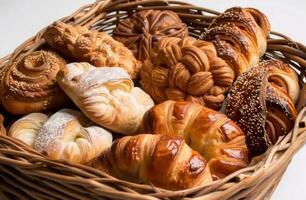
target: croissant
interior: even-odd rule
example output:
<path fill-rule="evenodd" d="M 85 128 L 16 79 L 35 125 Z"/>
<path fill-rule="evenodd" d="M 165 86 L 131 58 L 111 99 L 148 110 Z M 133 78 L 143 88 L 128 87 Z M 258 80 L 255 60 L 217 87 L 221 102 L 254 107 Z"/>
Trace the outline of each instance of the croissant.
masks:
<path fill-rule="evenodd" d="M 13 114 L 25 114 L 58 108 L 59 108 L 65 105 L 69 102 L 69 98 L 64 94 L 58 86 L 56 80 L 56 75 L 61 69 L 65 67 L 66 62 L 55 53 L 48 51 L 36 51 L 26 56 L 25 58 L 17 60 L 3 70 L 0 83 L 0 99 L 3 106 L 7 111 Z"/>
<path fill-rule="evenodd" d="M 210 25 L 207 31 L 205 31 L 201 37 L 203 40 L 210 41 L 214 44 L 220 57 L 227 61 L 231 65 L 235 72 L 236 76 L 237 76 L 246 71 L 250 68 L 257 65 L 261 56 L 265 53 L 267 46 L 267 39 L 266 39 L 270 32 L 270 25 L 268 20 L 264 14 L 257 10 L 252 8 L 243 8 L 235 7 L 227 10 L 215 19 Z"/>
<path fill-rule="evenodd" d="M 138 87 L 134 87 L 133 82 L 122 68 L 114 67 L 110 67 L 96 68 L 87 63 L 74 63 L 67 65 L 66 70 L 59 73 L 58 80 L 60 86 L 89 119 L 99 125 L 107 128 L 118 133 L 127 134 L 134 134 L 141 130 L 143 114 L 154 104 L 149 95 L 148 95 Z"/>
<path fill-rule="evenodd" d="M 126 19 L 120 20 L 113 32 L 113 35 L 115 39 L 121 42 L 133 52 L 136 58 L 137 58 L 141 61 L 143 61 L 149 57 L 152 49 L 155 45 L 161 38 L 166 36 L 171 37 L 183 38 L 188 36 L 188 30 L 187 25 L 183 23 L 179 17 L 175 12 L 168 10 L 145 10 L 134 13 Z"/>
<path fill-rule="evenodd" d="M 97 67 L 106 66 L 112 67 L 117 66 L 125 69 L 132 78 L 137 78 L 139 69 L 141 67 L 141 63 L 134 57 L 131 51 L 122 44 L 114 40 L 111 36 L 104 32 L 100 32 L 93 30 L 88 30 L 87 28 L 79 26 L 74 26 L 60 22 L 55 22 L 54 24 L 47 28 L 43 36 L 47 43 L 54 49 L 67 57 L 77 61 L 84 62 L 88 62 Z"/>
<path fill-rule="evenodd" d="M 256 67 L 252 68 L 238 77 L 233 86 L 226 101 L 226 106 L 225 111 L 227 115 L 239 125 L 246 135 L 246 142 L 250 151 L 253 156 L 259 155 L 263 153 L 273 144 L 275 144 L 279 137 L 288 133 L 293 127 L 297 114 L 294 104 L 289 94 L 287 94 L 285 90 L 277 85 L 278 81 L 276 81 L 274 71 L 281 65 L 277 65 L 276 61 L 269 61 L 263 63 Z M 292 85 L 292 89 L 297 86 Z"/>
<path fill-rule="evenodd" d="M 165 37 L 158 42 L 150 59 L 148 59 L 144 62 L 143 67 L 140 71 L 141 82 L 140 82 L 145 91 L 149 93 L 152 98 L 158 103 L 162 102 L 168 99 L 175 100 L 185 100 L 199 103 L 213 109 L 219 109 L 225 99 L 225 95 L 228 91 L 234 80 L 235 76 L 234 72 L 231 67 L 222 59 L 218 57 L 215 47 L 212 43 L 195 39 L 191 37 L 187 37 L 184 39 Z"/>
<path fill-rule="evenodd" d="M 121 179 L 136 182 L 152 183 L 156 186 L 168 189 L 175 190 L 183 189 L 206 184 L 212 181 L 212 178 L 206 161 L 200 154 L 188 147 L 182 138 L 164 135 L 141 134 L 134 136 L 126 136 L 115 141 L 109 149 L 102 153 L 99 157 L 89 164 L 91 166 L 99 170 L 105 171 L 114 176 Z"/>
<path fill-rule="evenodd" d="M 218 179 L 245 167 L 248 165 L 248 152 L 243 131 L 231 120 L 221 113 L 210 109 L 196 103 L 181 101 L 174 101 L 168 100 L 151 108 L 145 115 L 144 120 L 146 127 L 146 131 L 156 134 L 164 134 L 184 137 L 187 144 L 193 149 L 199 152 L 207 161 L 212 175 L 214 179 Z"/>
<path fill-rule="evenodd" d="M 41 113 L 32 113 L 16 121 L 11 127 L 8 134 L 10 136 L 18 139 L 24 142 L 40 152 L 46 154 L 49 158 L 57 160 L 63 160 L 75 163 L 85 163 L 95 158 L 108 147 L 111 146 L 112 140 L 112 134 L 98 126 L 92 126 L 87 118 L 81 113 L 77 111 L 69 109 L 62 109 L 54 114 L 50 117 Z"/>

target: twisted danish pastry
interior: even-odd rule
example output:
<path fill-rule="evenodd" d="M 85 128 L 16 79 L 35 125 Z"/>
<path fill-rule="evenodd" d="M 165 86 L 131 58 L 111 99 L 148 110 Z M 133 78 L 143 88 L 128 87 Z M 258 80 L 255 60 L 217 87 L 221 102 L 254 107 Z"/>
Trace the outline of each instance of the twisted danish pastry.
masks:
<path fill-rule="evenodd" d="M 162 135 L 141 134 L 134 136 L 126 136 L 115 141 L 112 146 L 99 157 L 92 162 L 89 166 L 105 171 L 118 178 L 130 181 L 150 183 L 163 188 L 174 190 L 183 189 L 206 184 L 212 181 L 211 175 L 205 159 L 198 153 L 190 148 L 181 138 L 172 136 Z"/>
<path fill-rule="evenodd" d="M 90 125 L 90 121 L 80 112 L 69 109 L 63 109 L 53 114 L 50 118 L 46 115 L 41 113 L 32 113 L 16 121 L 11 127 L 9 131 L 9 136 L 17 138 L 41 152 L 47 155 L 49 158 L 59 160 L 64 160 L 75 163 L 85 163 L 95 158 L 108 147 L 111 146 L 112 140 L 112 135 L 101 127 Z"/>
<path fill-rule="evenodd" d="M 2 104 L 7 111 L 13 114 L 25 114 L 58 108 L 63 106 L 69 102 L 69 98 L 64 94 L 58 86 L 56 80 L 56 75 L 61 69 L 65 67 L 65 61 L 56 54 L 49 51 L 37 51 L 30 54 L 24 58 L 16 61 L 11 65 L 4 69 L 1 79 L 0 92 L 0 99 Z"/>
<path fill-rule="evenodd" d="M 77 61 L 84 62 L 88 62 L 97 67 L 106 66 L 112 67 L 115 66 L 125 69 L 132 78 L 137 78 L 139 69 L 141 67 L 141 63 L 135 59 L 131 51 L 122 44 L 114 40 L 111 36 L 104 32 L 100 32 L 93 30 L 88 30 L 87 28 L 79 26 L 74 26 L 60 22 L 56 22 L 46 30 L 44 34 L 44 38 L 50 46 L 56 50 L 64 55 Z"/>
<path fill-rule="evenodd" d="M 293 102 L 290 96 L 292 93 L 294 97 L 296 92 L 290 92 L 298 87 L 298 82 L 293 81 L 290 71 L 286 76 L 284 73 L 284 64 L 281 64 L 277 61 L 269 61 L 263 63 L 260 65 L 249 70 L 238 77 L 231 90 L 226 105 L 226 114 L 239 125 L 246 135 L 246 142 L 251 153 L 255 156 L 265 152 L 267 148 L 276 142 L 280 136 L 287 134 L 292 129 L 297 113 Z M 291 84 L 289 89 L 281 85 L 286 85 L 286 83 L 277 78 L 283 78 Z M 276 75 L 275 72 L 281 70 L 280 74 Z M 290 94 L 286 94 L 287 90 Z"/>
<path fill-rule="evenodd" d="M 167 10 L 144 10 L 135 13 L 126 19 L 120 20 L 115 29 L 113 33 L 115 39 L 121 42 L 130 49 L 139 60 L 143 61 L 149 57 L 152 49 L 158 41 L 164 36 L 171 37 L 183 38 L 188 36 L 188 30 L 187 25 L 183 23 L 179 17 L 175 12 Z"/>
<path fill-rule="evenodd" d="M 74 63 L 67 65 L 66 70 L 59 74 L 59 85 L 89 119 L 98 124 L 119 133 L 126 134 L 134 134 L 141 130 L 143 114 L 154 105 L 152 100 L 149 95 L 148 95 L 138 87 L 134 87 L 133 82 L 122 68 L 114 67 L 110 67 L 96 68 L 87 63 Z"/>
<path fill-rule="evenodd" d="M 143 67 L 140 71 L 141 83 L 143 87 L 151 96 L 156 102 L 161 102 L 168 99 L 177 100 L 187 100 L 196 102 L 214 109 L 219 109 L 225 98 L 225 94 L 229 89 L 235 77 L 234 73 L 230 66 L 222 59 L 217 56 L 216 50 L 212 43 L 204 41 L 197 40 L 191 37 L 188 37 L 184 39 L 174 38 L 168 38 L 166 37 L 161 39 L 157 44 L 152 55 L 151 59 L 148 59 L 144 62 Z"/>
<path fill-rule="evenodd" d="M 243 132 L 234 122 L 221 113 L 210 109 L 196 103 L 181 101 L 172 101 L 168 100 L 151 108 L 145 115 L 144 120 L 147 131 L 158 134 L 164 134 L 184 137 L 187 144 L 193 149 L 199 152 L 207 161 L 212 175 L 214 179 L 222 178 L 231 173 L 247 166 L 248 164 L 248 152 Z"/>
<path fill-rule="evenodd" d="M 270 32 L 270 25 L 268 20 L 264 14 L 257 10 L 252 8 L 245 8 L 235 7 L 227 10 L 215 19 L 211 24 L 208 30 L 200 37 L 207 41 L 211 41 L 215 46 L 220 57 L 227 61 L 231 65 L 235 72 L 236 76 L 242 73 L 251 67 L 256 66 L 259 62 L 259 58 L 263 55 L 266 50 L 267 44 L 267 39 L 266 39 Z"/>

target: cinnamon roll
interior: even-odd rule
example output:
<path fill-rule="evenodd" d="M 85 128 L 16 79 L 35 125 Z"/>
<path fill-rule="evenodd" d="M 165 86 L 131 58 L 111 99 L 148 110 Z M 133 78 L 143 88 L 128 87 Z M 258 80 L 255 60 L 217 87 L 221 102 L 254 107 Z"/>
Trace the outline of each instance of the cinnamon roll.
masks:
<path fill-rule="evenodd" d="M 1 88 L 0 95 L 0 99 L 2 104 L 7 111 L 13 114 L 27 114 L 33 112 L 39 112 L 52 109 L 59 108 L 65 105 L 69 100 L 57 85 L 56 78 L 58 72 L 65 67 L 65 61 L 55 53 L 50 51 L 36 51 L 21 59 L 16 60 L 12 65 L 8 66 L 4 69 L 0 87 Z"/>

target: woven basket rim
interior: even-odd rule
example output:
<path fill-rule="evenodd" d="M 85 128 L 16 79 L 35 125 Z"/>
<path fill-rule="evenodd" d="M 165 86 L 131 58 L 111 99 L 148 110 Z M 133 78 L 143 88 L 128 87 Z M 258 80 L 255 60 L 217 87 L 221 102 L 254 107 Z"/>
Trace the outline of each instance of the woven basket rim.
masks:
<path fill-rule="evenodd" d="M 299 113 L 293 130 L 286 136 L 279 139 L 276 145 L 272 146 L 261 158 L 257 163 L 234 173 L 225 178 L 206 185 L 178 191 L 171 191 L 148 185 L 133 183 L 117 179 L 107 174 L 83 165 L 73 164 L 62 161 L 54 161 L 47 158 L 16 139 L 0 134 L 0 171 L 5 172 L 4 181 L 6 185 L 0 184 L 0 189 L 5 193 L 10 190 L 31 196 L 24 191 L 29 185 L 26 180 L 36 181 L 40 178 L 45 177 L 50 181 L 42 182 L 50 187 L 54 197 L 61 195 L 67 199 L 71 197 L 89 199 L 103 196 L 107 199 L 112 199 L 115 194 L 115 199 L 176 199 L 180 198 L 197 199 L 237 199 L 248 196 L 258 198 L 271 195 L 285 170 L 294 155 L 306 142 L 306 128 L 299 128 L 300 121 L 305 120 L 306 112 L 304 107 Z M 190 28 L 192 36 L 199 36 L 200 26 L 205 27 L 219 12 L 178 1 L 156 0 L 97 0 L 96 2 L 83 6 L 71 15 L 59 20 L 72 24 L 78 24 L 102 31 L 110 31 L 115 22 L 137 10 L 146 9 L 169 9 L 175 11 Z M 268 50 L 265 56 L 282 60 L 287 62 L 298 72 L 301 84 L 305 83 L 306 69 L 306 47 L 302 44 L 294 41 L 285 35 L 272 31 L 268 43 Z M 44 45 L 42 37 L 45 28 L 16 48 L 14 52 L 0 59 L 0 70 L 17 58 L 23 57 Z M 13 187 L 14 183 L 9 182 L 9 177 L 14 177 L 22 186 L 20 190 L 6 188 L 8 184 Z M 60 193 L 56 181 L 65 183 L 65 192 Z M 34 195 L 41 196 L 48 192 L 40 187 Z M 89 191 L 93 192 L 90 197 L 84 194 Z M 8 169 L 12 169 L 17 175 L 12 175 Z M 82 189 L 81 184 L 88 185 Z M 61 170 L 62 174 L 56 174 Z M 73 185 L 78 185 L 74 189 Z"/>

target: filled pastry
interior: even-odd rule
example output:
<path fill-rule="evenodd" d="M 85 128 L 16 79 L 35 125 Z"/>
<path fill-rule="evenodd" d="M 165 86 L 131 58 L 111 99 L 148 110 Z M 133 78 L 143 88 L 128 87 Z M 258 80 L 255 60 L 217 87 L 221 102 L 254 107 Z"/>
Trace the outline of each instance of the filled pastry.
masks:
<path fill-rule="evenodd" d="M 122 68 L 116 67 L 108 67 L 96 68 L 87 63 L 73 63 L 68 65 L 63 73 L 59 73 L 58 80 L 60 86 L 86 116 L 94 122 L 99 125 L 121 134 L 135 134 L 143 128 L 143 121 L 142 119 L 145 112 L 154 105 L 152 100 L 149 95 L 139 88 L 134 86 L 133 82 Z"/>
<path fill-rule="evenodd" d="M 80 112 L 69 109 L 63 109 L 50 116 L 40 113 L 32 113 L 16 121 L 10 128 L 8 134 L 10 136 L 20 140 L 52 159 L 59 160 L 63 160 L 75 163 L 85 163 L 95 158 L 112 144 L 112 134 L 100 127 L 92 125 L 90 121 Z"/>

